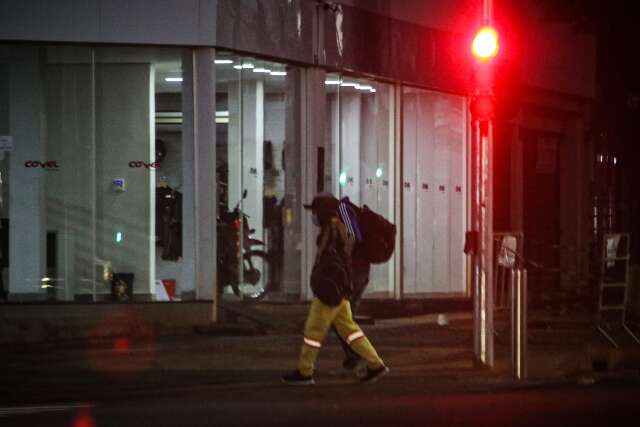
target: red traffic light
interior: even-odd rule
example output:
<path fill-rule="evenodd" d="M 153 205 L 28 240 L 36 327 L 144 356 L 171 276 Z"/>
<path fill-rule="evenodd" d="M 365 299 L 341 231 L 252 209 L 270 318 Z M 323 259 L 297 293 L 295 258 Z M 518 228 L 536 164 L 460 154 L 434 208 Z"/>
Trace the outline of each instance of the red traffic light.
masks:
<path fill-rule="evenodd" d="M 497 54 L 499 50 L 498 32 L 492 26 L 485 26 L 479 30 L 473 40 L 471 48 L 472 54 L 480 61 L 485 62 L 494 58 Z"/>

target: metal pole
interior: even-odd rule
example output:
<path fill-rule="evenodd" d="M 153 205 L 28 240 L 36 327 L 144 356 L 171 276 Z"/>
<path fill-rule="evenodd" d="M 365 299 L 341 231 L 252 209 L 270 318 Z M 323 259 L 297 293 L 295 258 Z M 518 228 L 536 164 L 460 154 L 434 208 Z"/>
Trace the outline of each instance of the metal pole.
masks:
<path fill-rule="evenodd" d="M 486 23 L 490 23 L 492 19 L 493 15 L 493 0 L 483 0 L 483 19 Z"/>
<path fill-rule="evenodd" d="M 485 126 L 481 126 L 482 135 L 480 139 L 481 147 L 480 180 L 480 230 L 481 284 L 482 292 L 481 309 L 485 356 L 483 362 L 490 367 L 494 367 L 493 324 L 494 303 L 493 298 L 493 226 L 492 203 L 493 198 L 492 161 L 492 149 L 493 141 L 492 122 L 488 121 Z"/>
<path fill-rule="evenodd" d="M 477 244 L 472 257 L 472 283 L 474 294 L 474 349 L 476 360 L 489 367 L 494 367 L 493 316 L 494 307 L 493 294 L 493 214 L 492 210 L 493 190 L 492 150 L 493 144 L 493 125 L 491 120 L 481 121 L 476 117 L 472 117 L 472 161 L 471 228 L 477 239 Z M 483 0 L 483 19 L 486 24 L 492 21 L 493 5 L 492 0 Z M 480 88 L 476 88 L 473 96 L 480 96 Z"/>
<path fill-rule="evenodd" d="M 475 237 L 474 241 L 475 245 L 473 249 L 471 260 L 472 288 L 474 300 L 474 351 L 477 362 L 484 362 L 483 339 L 482 331 L 481 300 L 480 272 L 479 233 L 480 226 L 479 221 L 479 190 L 480 186 L 479 181 L 480 161 L 479 157 L 480 153 L 480 125 L 479 121 L 474 119 L 472 123 L 471 158 L 471 210 L 470 227 Z"/>
<path fill-rule="evenodd" d="M 526 269 L 512 269 L 511 282 L 512 287 L 511 300 L 511 329 L 512 333 L 511 346 L 512 374 L 518 379 L 525 379 L 527 376 L 527 282 L 527 273 Z"/>
<path fill-rule="evenodd" d="M 493 237 L 492 214 L 492 181 L 491 154 L 492 138 L 491 123 L 473 120 L 472 148 L 473 152 L 472 170 L 472 192 L 471 197 L 472 209 L 471 226 L 477 237 L 477 247 L 472 259 L 472 280 L 474 295 L 474 348 L 476 359 L 483 364 L 493 368 L 494 362 L 493 321 Z"/>

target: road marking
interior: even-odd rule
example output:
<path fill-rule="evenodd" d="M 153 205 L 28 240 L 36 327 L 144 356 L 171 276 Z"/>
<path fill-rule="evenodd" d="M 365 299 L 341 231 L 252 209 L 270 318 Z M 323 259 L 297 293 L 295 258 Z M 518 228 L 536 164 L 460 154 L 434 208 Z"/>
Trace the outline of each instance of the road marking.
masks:
<path fill-rule="evenodd" d="M 16 415 L 28 415 L 41 413 L 69 411 L 79 408 L 89 408 L 92 406 L 88 404 L 68 404 L 64 405 L 52 405 L 30 406 L 1 407 L 0 408 L 0 418 Z"/>

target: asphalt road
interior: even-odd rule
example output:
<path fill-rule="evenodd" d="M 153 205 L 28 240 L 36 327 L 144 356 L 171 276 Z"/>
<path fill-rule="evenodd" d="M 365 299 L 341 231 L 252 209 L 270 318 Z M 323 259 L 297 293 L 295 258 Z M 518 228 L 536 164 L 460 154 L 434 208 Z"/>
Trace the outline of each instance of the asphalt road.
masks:
<path fill-rule="evenodd" d="M 369 426 L 475 426 L 615 426 L 636 425 L 640 416 L 640 387 L 636 384 L 614 383 L 602 383 L 586 386 L 567 386 L 484 392 L 427 393 L 414 390 L 403 391 L 401 387 L 385 385 L 384 378 L 380 383 L 369 386 L 337 384 L 317 385 L 313 387 L 290 387 L 273 384 L 215 387 L 205 386 L 171 390 L 149 397 L 141 395 L 124 399 L 113 398 L 104 401 L 84 402 L 79 399 L 65 403 L 25 406 L 5 406 L 0 403 L 0 425 L 29 426 L 99 427 L 106 426 L 303 426 L 308 427 Z"/>

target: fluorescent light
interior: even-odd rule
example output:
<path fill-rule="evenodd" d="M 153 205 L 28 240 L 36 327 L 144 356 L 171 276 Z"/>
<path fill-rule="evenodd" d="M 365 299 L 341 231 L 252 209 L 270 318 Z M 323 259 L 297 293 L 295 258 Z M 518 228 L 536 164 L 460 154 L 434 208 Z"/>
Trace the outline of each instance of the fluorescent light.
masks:
<path fill-rule="evenodd" d="M 242 64 L 241 68 L 246 69 L 252 69 L 254 68 L 254 64 L 250 63 L 246 63 Z"/>
<path fill-rule="evenodd" d="M 167 125 L 172 124 L 182 124 L 182 112 L 156 112 L 155 119 L 156 117 L 156 124 L 163 124 Z"/>
<path fill-rule="evenodd" d="M 339 86 L 346 87 L 356 87 L 356 83 L 350 82 L 343 82 L 339 84 L 341 85 Z"/>
<path fill-rule="evenodd" d="M 368 92 L 375 93 L 376 93 L 376 89 L 372 88 L 368 90 L 370 91 Z"/>
<path fill-rule="evenodd" d="M 39 281 L 44 282 L 49 282 L 53 280 L 49 277 L 44 277 Z"/>
<path fill-rule="evenodd" d="M 215 59 L 214 62 L 216 64 L 233 64 L 233 61 L 228 59 Z"/>
<path fill-rule="evenodd" d="M 166 77 L 165 80 L 167 82 L 182 82 L 183 80 L 183 78 L 181 77 Z"/>
<path fill-rule="evenodd" d="M 215 119 L 215 123 L 220 123 L 225 124 L 229 123 L 229 118 L 227 117 L 216 117 Z"/>
<path fill-rule="evenodd" d="M 257 68 L 253 69 L 253 72 L 256 73 L 271 73 L 272 71 L 268 69 L 259 67 L 261 68 Z"/>
<path fill-rule="evenodd" d="M 369 85 L 364 85 L 356 84 L 355 87 L 356 89 L 361 90 L 369 90 L 373 89 L 373 87 Z"/>
<path fill-rule="evenodd" d="M 215 116 L 218 117 L 229 117 L 229 111 L 216 111 Z"/>
<path fill-rule="evenodd" d="M 238 70 L 241 69 L 242 69 L 242 65 L 241 65 L 237 64 L 239 65 L 234 65 L 233 68 Z"/>
<path fill-rule="evenodd" d="M 271 70 L 270 75 L 275 76 L 286 76 L 287 74 L 287 72 L 285 71 L 272 71 Z"/>
<path fill-rule="evenodd" d="M 325 80 L 325 84 L 328 85 L 338 85 L 342 82 L 339 80 Z"/>

